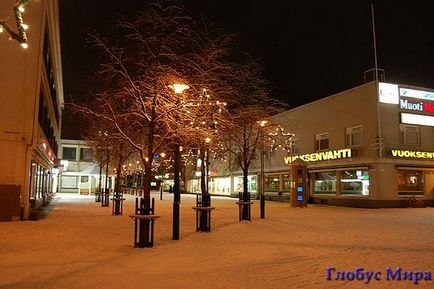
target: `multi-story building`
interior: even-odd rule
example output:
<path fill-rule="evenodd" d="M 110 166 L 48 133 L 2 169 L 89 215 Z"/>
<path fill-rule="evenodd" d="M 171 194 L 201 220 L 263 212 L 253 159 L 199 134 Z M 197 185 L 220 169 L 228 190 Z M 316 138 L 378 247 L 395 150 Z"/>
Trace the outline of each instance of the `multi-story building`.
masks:
<path fill-rule="evenodd" d="M 106 181 L 105 170 L 101 170 L 100 166 L 94 161 L 94 155 L 93 150 L 88 143 L 82 140 L 73 140 L 61 139 L 61 146 L 62 148 L 60 154 L 61 161 L 63 168 L 59 182 L 59 192 L 66 193 L 74 193 L 84 195 L 88 195 L 97 191 L 101 187 L 105 187 Z M 112 189 L 113 183 L 111 177 L 107 178 L 107 186 Z"/>
<path fill-rule="evenodd" d="M 58 5 L 58 0 L 28 1 L 22 16 L 23 23 L 28 25 L 27 36 L 27 48 L 23 47 L 16 41 L 8 41 L 10 35 L 4 28 L 0 36 L 0 97 L 1 101 L 0 114 L 0 219 L 27 219 L 31 211 L 46 203 L 53 189 L 53 180 L 56 173 L 53 169 L 57 162 L 57 154 L 60 141 L 61 120 L 63 103 L 63 94 Z M 6 24 L 11 28 L 16 27 L 13 8 L 17 0 L 1 0 L 0 5 L 1 19 L 9 17 Z"/>
<path fill-rule="evenodd" d="M 292 161 L 299 158 L 306 162 L 308 177 L 308 194 L 312 202 L 333 205 L 369 207 L 397 207 L 405 205 L 409 197 L 414 197 L 423 205 L 434 205 L 434 90 L 404 85 L 371 82 L 273 116 L 272 122 L 280 124 L 295 135 L 291 154 L 278 150 L 268 155 L 265 164 L 265 194 L 270 198 L 280 198 L 290 192 L 290 166 Z M 240 172 L 227 170 L 219 163 L 211 164 L 210 175 L 210 193 L 226 195 L 235 195 L 243 181 Z M 250 168 L 249 187 L 252 193 L 256 193 L 259 181 L 259 156 Z M 198 190 L 198 179 L 189 180 L 189 190 L 194 192 Z"/>

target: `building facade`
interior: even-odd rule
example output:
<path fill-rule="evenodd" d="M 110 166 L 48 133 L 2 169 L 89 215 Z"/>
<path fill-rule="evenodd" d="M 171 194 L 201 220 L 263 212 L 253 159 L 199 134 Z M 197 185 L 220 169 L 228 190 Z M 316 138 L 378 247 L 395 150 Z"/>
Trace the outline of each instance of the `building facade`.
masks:
<path fill-rule="evenodd" d="M 53 190 L 53 181 L 56 177 L 57 154 L 60 141 L 61 120 L 63 103 L 63 92 L 59 26 L 58 1 L 54 0 L 29 1 L 22 15 L 24 23 L 28 25 L 27 36 L 27 48 L 23 48 L 15 41 L 8 41 L 9 35 L 4 29 L 0 36 L 0 60 L 2 67 L 0 71 L 0 96 L 1 100 L 0 113 L 0 214 L 4 220 L 27 219 L 32 209 L 37 209 L 48 201 Z M 0 4 L 0 13 L 6 13 L 5 17 L 11 16 L 7 21 L 8 27 L 16 27 L 13 11 L 16 0 L 2 0 Z"/>
<path fill-rule="evenodd" d="M 74 193 L 84 195 L 94 194 L 101 187 L 105 187 L 106 181 L 105 169 L 101 169 L 99 165 L 94 160 L 94 154 L 93 150 L 88 143 L 82 140 L 75 140 L 61 139 L 61 149 L 59 153 L 59 158 L 61 159 L 62 171 L 59 180 L 58 190 L 62 193 Z M 114 185 L 113 178 L 109 177 L 107 180 L 107 187 L 112 189 Z"/>
<path fill-rule="evenodd" d="M 363 207 L 398 207 L 405 206 L 409 198 L 417 200 L 420 205 L 434 206 L 434 90 L 394 84 L 371 82 L 279 114 L 272 117 L 272 122 L 280 124 L 294 134 L 291 153 L 278 150 L 268 154 L 265 163 L 265 194 L 267 199 L 283 199 L 288 198 L 291 186 L 290 171 L 291 162 L 298 158 L 305 162 L 308 174 L 308 194 L 311 202 L 324 204 Z M 236 195 L 242 184 L 241 172 L 230 172 L 220 163 L 214 163 L 210 169 L 210 193 L 225 195 Z M 257 157 L 249 177 L 249 188 L 254 195 L 259 185 L 259 157 Z M 197 178 L 189 181 L 188 189 L 192 192 L 197 192 L 199 187 Z"/>

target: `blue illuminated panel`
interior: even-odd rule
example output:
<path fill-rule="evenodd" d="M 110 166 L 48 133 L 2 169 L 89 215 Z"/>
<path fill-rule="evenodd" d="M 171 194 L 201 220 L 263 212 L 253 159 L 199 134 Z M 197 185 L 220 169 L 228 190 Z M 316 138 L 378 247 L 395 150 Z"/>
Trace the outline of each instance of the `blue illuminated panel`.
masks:
<path fill-rule="evenodd" d="M 303 201 L 303 195 L 297 195 L 297 201 Z"/>
<path fill-rule="evenodd" d="M 297 188 L 297 192 L 303 192 L 303 187 L 302 186 L 298 186 Z"/>

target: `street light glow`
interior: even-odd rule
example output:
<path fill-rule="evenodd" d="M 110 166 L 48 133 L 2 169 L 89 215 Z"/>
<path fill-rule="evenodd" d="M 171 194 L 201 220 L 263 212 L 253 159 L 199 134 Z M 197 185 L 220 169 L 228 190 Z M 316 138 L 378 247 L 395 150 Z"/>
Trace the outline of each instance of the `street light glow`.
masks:
<path fill-rule="evenodd" d="M 207 144 L 210 143 L 211 139 L 212 138 L 207 137 L 205 140 L 205 141 Z"/>
<path fill-rule="evenodd" d="M 191 88 L 188 85 L 180 83 L 174 83 L 174 84 L 169 86 L 175 93 L 176 94 L 182 94 L 184 90 Z"/>
<path fill-rule="evenodd" d="M 270 121 L 264 120 L 262 120 L 258 122 L 261 127 L 263 127 Z"/>

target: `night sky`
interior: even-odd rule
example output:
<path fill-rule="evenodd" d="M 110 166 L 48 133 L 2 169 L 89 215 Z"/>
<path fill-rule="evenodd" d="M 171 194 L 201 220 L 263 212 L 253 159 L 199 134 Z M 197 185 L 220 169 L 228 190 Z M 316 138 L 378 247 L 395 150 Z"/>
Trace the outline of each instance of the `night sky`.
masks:
<path fill-rule="evenodd" d="M 205 17 L 228 32 L 238 34 L 239 44 L 243 50 L 249 53 L 265 67 L 265 77 L 272 83 L 272 95 L 287 102 L 292 108 L 362 84 L 364 71 L 374 67 L 371 13 L 370 1 L 365 0 L 341 1 L 326 1 L 226 0 L 183 0 L 184 5 L 196 16 Z M 387 0 L 374 2 L 377 39 L 378 67 L 385 70 L 386 82 L 414 85 L 423 87 L 434 88 L 434 1 L 422 1 Z M 88 83 L 95 65 L 94 55 L 91 49 L 86 43 L 86 36 L 92 29 L 103 32 L 112 26 L 117 14 L 131 16 L 142 7 L 145 1 L 122 0 L 60 0 L 60 15 L 63 75 L 65 101 L 86 98 L 91 88 Z M 62 138 L 78 138 L 79 125 L 65 113 Z"/>

